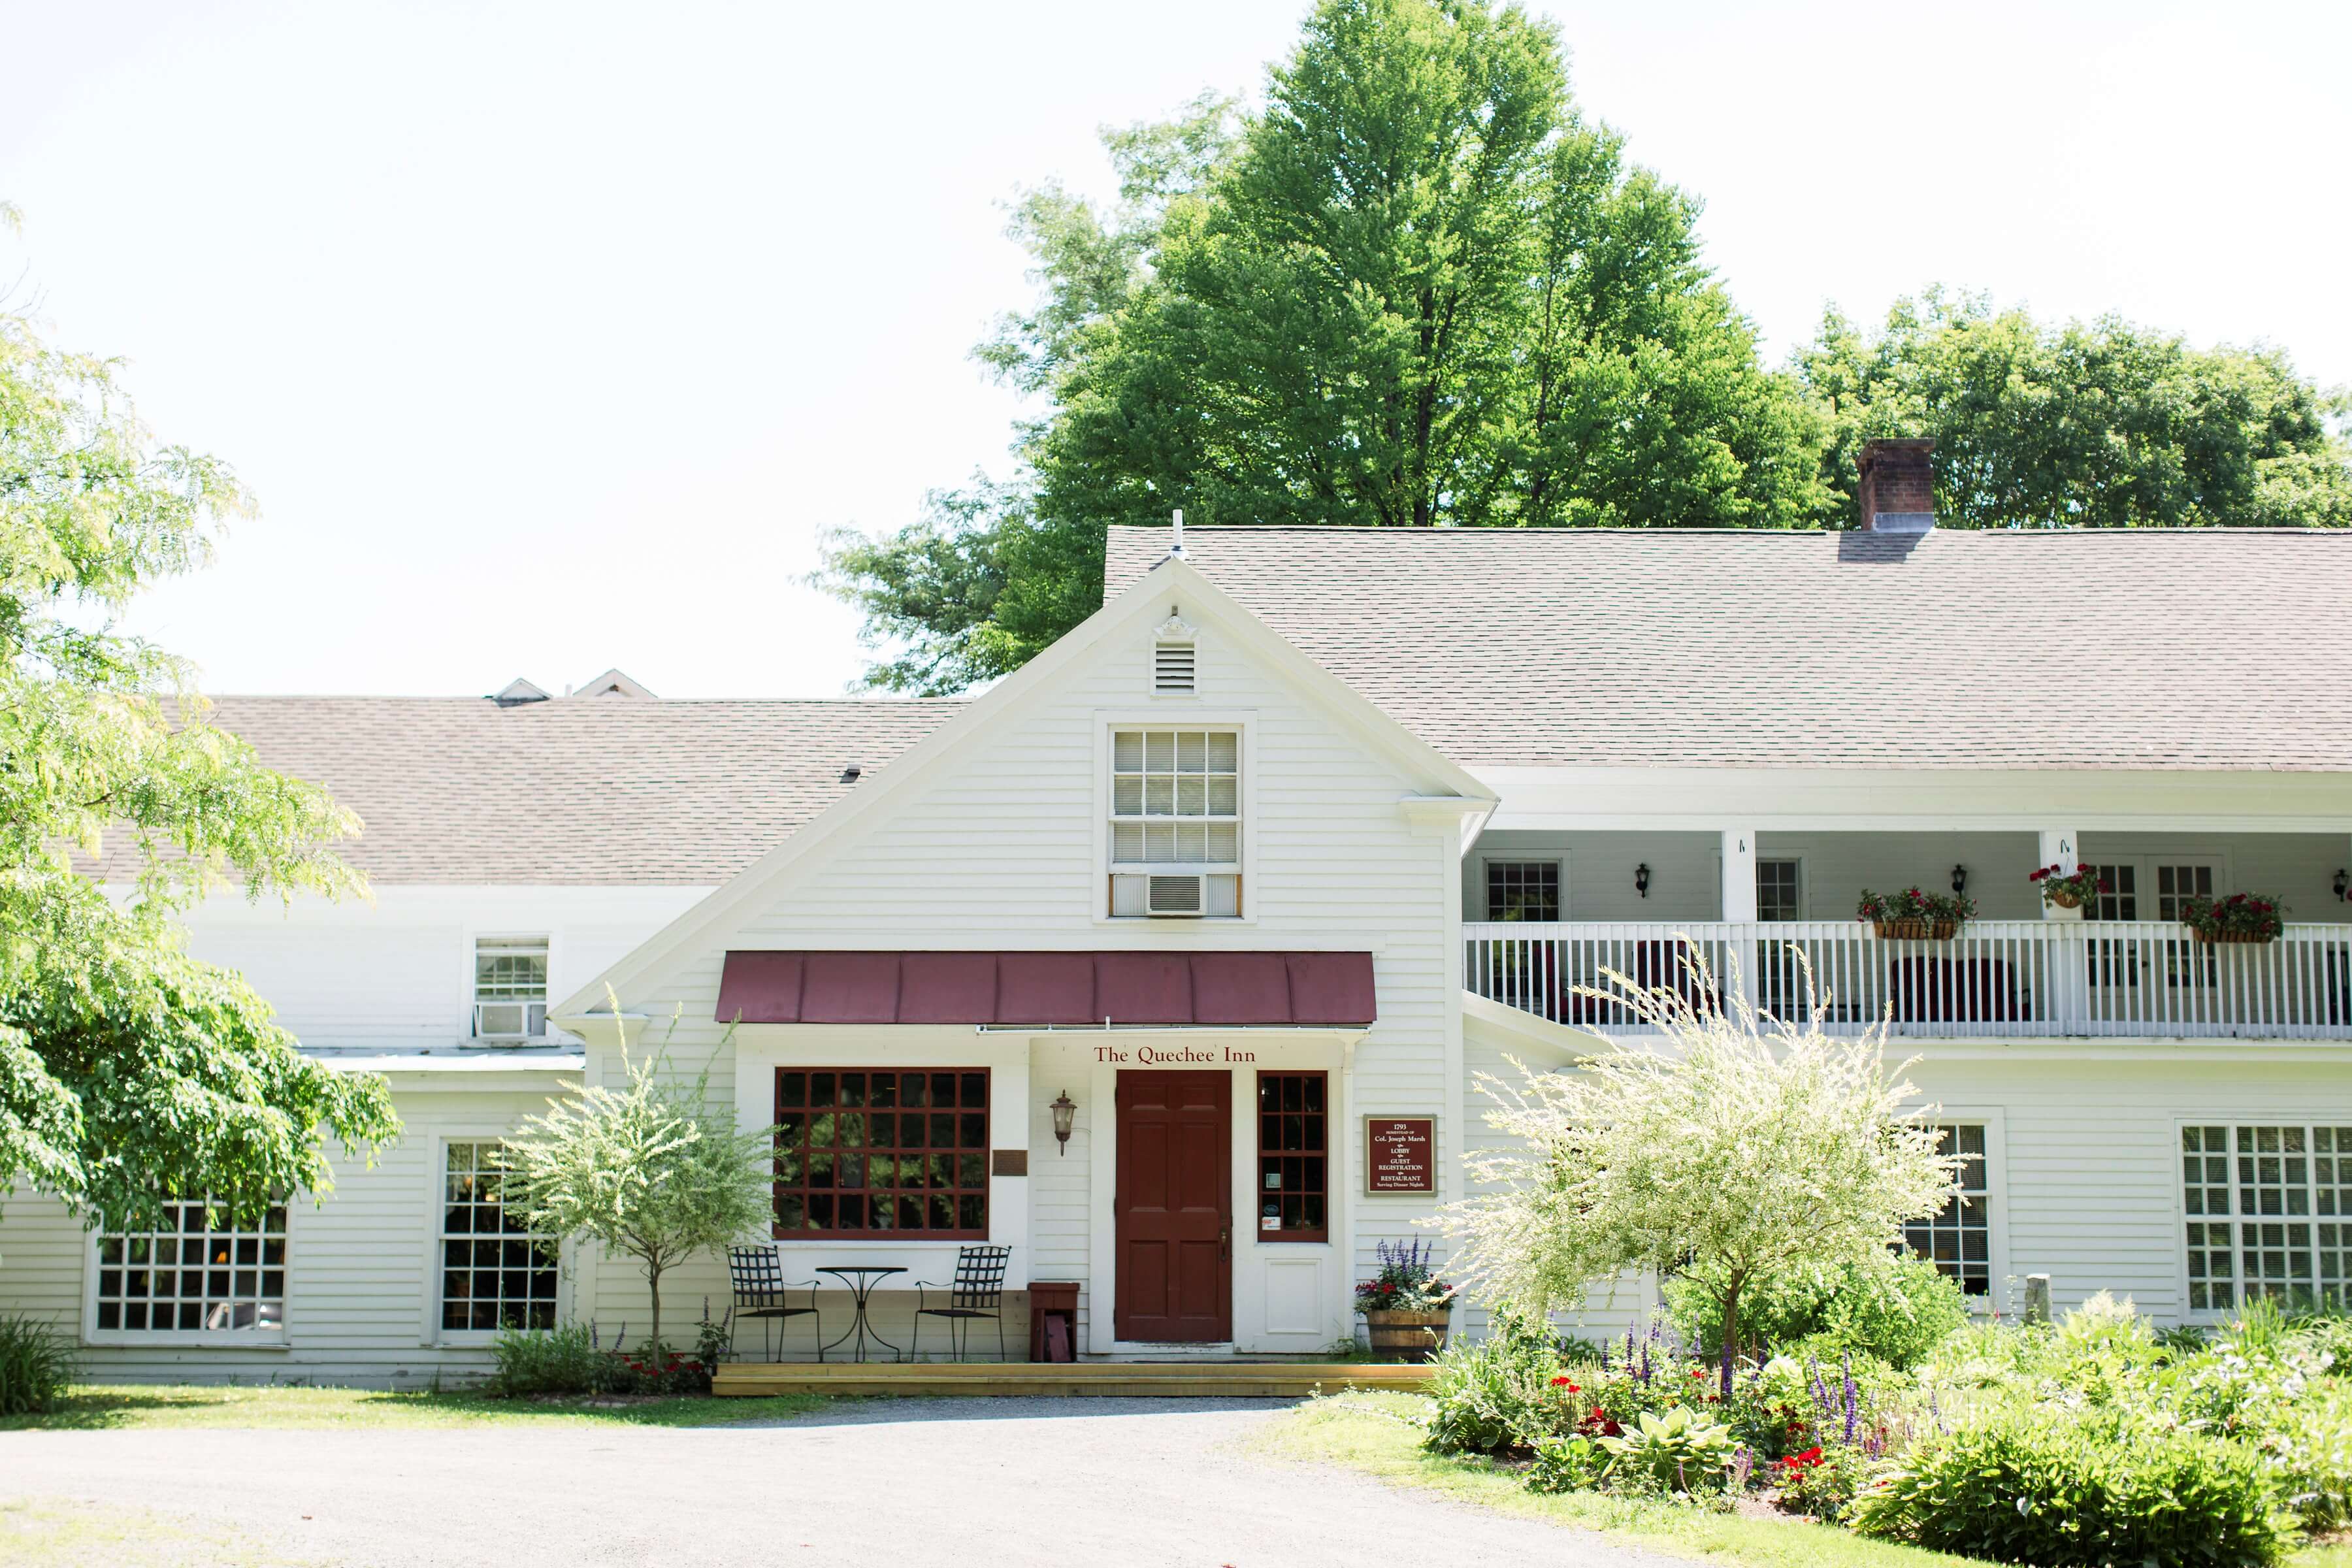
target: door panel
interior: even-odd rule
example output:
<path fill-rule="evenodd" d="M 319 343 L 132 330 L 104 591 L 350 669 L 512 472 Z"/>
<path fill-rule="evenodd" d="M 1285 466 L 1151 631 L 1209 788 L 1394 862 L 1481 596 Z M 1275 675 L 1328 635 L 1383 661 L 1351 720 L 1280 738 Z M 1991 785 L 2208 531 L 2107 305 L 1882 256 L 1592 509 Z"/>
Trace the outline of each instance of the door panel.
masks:
<path fill-rule="evenodd" d="M 1221 1342 L 1231 1339 L 1231 1074 L 1138 1071 L 1119 1073 L 1117 1090 L 1118 1151 L 1114 1208 L 1117 1269 L 1114 1333 L 1119 1340 L 1143 1342 Z"/>

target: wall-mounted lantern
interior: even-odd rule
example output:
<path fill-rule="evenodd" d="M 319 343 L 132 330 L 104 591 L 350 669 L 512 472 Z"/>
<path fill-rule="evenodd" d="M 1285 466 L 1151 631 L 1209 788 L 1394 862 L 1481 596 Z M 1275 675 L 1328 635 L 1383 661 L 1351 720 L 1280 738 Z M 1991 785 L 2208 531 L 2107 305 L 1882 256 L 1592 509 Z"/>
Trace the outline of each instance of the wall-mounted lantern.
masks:
<path fill-rule="evenodd" d="M 1637 865 L 1634 871 L 1634 883 L 1638 894 L 1645 900 L 1651 879 L 1651 869 L 1644 862 Z"/>
<path fill-rule="evenodd" d="M 2347 891 L 2352 891 L 2352 872 L 2340 868 L 2333 879 L 2333 890 L 2339 902 L 2347 901 Z"/>
<path fill-rule="evenodd" d="M 1064 1089 L 1050 1105 L 1054 1130 L 1062 1154 L 1066 1155 L 1066 1145 L 1072 1131 L 1076 1105 Z"/>
<path fill-rule="evenodd" d="M 1951 890 L 1955 896 L 1964 895 L 1968 874 L 1964 865 L 1956 864 L 1952 869 L 1950 879 Z"/>

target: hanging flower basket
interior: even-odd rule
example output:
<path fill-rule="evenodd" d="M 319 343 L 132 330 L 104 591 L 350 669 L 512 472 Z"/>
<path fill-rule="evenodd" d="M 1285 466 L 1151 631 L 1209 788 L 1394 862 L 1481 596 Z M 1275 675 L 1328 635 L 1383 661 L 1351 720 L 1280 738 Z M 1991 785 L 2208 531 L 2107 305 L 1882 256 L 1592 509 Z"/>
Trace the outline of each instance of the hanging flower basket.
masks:
<path fill-rule="evenodd" d="M 2097 895 L 2109 890 L 2095 867 L 2080 866 L 2072 874 L 2063 873 L 2061 866 L 2053 864 L 2029 873 L 2029 880 L 2037 884 L 2046 903 L 2056 908 L 2072 910 L 2082 907 Z"/>
<path fill-rule="evenodd" d="M 1953 920 L 1908 919 L 1874 921 L 1874 932 L 1881 940 L 1944 941 L 1952 939 L 1956 935 L 1958 922 Z"/>
<path fill-rule="evenodd" d="M 1941 941 L 1952 939 L 1960 924 L 1974 914 L 1973 901 L 1962 895 L 1930 895 L 1915 887 L 1895 894 L 1881 895 L 1864 889 L 1858 904 L 1858 919 L 1872 925 L 1881 940 Z"/>
<path fill-rule="evenodd" d="M 2219 900 L 2200 898 L 2188 900 L 2179 916 L 2196 940 L 2201 943 L 2265 945 L 2275 940 L 2283 929 L 2282 902 L 2273 896 L 2241 892 Z"/>

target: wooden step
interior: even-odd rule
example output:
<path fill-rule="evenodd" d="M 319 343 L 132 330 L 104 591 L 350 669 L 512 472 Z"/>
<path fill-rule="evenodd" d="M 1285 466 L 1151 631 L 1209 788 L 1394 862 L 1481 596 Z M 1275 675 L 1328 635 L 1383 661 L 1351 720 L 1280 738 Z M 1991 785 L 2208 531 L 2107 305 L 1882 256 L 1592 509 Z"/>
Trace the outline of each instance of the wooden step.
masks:
<path fill-rule="evenodd" d="M 721 1365 L 713 1382 L 715 1394 L 737 1397 L 803 1393 L 849 1395 L 1009 1395 L 1301 1398 L 1347 1389 L 1419 1390 L 1432 1378 L 1433 1368 L 1417 1363 L 1251 1362 L 1239 1360 L 1151 1362 L 1104 1361 L 1070 1363 L 737 1363 Z"/>

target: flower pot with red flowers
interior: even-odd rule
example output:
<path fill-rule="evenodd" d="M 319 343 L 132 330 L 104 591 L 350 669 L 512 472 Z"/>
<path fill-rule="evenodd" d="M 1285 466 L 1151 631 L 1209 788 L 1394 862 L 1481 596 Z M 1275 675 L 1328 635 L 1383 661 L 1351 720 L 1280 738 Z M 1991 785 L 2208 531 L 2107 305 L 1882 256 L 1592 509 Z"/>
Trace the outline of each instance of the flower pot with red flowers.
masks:
<path fill-rule="evenodd" d="M 2197 941 L 2207 943 L 2263 945 L 2273 942 L 2282 932 L 2284 903 L 2272 894 L 2238 893 L 2218 900 L 2201 898 L 2189 900 L 2182 907 L 2181 919 Z"/>
<path fill-rule="evenodd" d="M 2075 909 L 2090 903 L 2096 896 L 2110 889 L 2093 866 L 2080 866 L 2072 873 L 2065 873 L 2059 865 L 2053 864 L 2029 873 L 2029 879 L 2038 885 L 2045 904 L 2062 909 Z"/>
<path fill-rule="evenodd" d="M 1872 925 L 1881 940 L 1948 940 L 1956 934 L 1960 924 L 1974 915 L 1974 901 L 1963 895 L 1929 894 L 1915 887 L 1895 894 L 1879 894 L 1866 889 L 1862 891 L 1858 908 L 1858 920 Z"/>
<path fill-rule="evenodd" d="M 1381 1268 L 1373 1279 L 1360 1282 L 1356 1289 L 1356 1308 L 1365 1318 L 1370 1346 L 1407 1362 L 1431 1359 L 1445 1344 L 1454 1289 L 1435 1277 L 1433 1251 L 1425 1242 L 1397 1243 L 1380 1242 L 1377 1250 Z"/>

